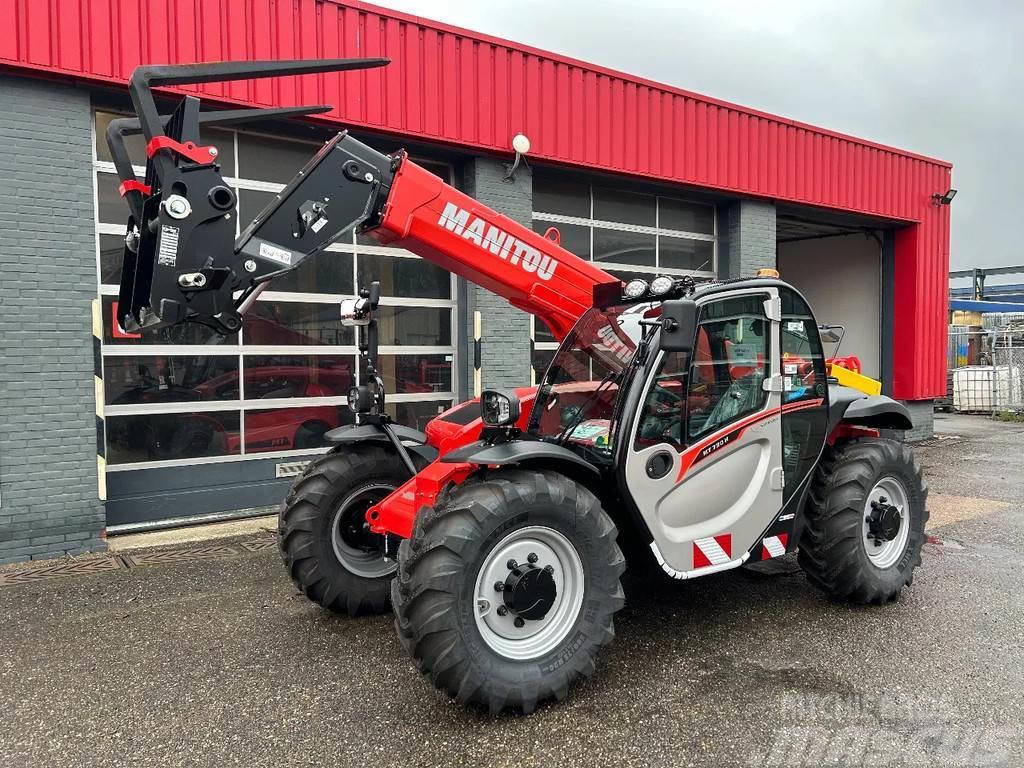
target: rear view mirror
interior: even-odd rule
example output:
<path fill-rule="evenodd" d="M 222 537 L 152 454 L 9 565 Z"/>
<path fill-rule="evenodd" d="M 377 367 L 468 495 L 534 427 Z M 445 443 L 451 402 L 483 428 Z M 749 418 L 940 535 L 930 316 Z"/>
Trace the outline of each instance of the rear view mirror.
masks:
<path fill-rule="evenodd" d="M 688 353 L 692 351 L 695 342 L 697 323 L 697 305 L 692 299 L 685 298 L 663 301 L 662 308 L 660 346 L 663 351 Z"/>

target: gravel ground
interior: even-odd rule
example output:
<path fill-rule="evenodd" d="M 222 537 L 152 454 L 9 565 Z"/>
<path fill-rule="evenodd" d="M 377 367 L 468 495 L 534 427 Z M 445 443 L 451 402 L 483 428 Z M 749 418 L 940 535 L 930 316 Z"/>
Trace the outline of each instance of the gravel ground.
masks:
<path fill-rule="evenodd" d="M 629 603 L 617 622 L 617 641 L 601 656 L 597 675 L 560 705 L 542 706 L 534 715 L 493 717 L 454 705 L 417 674 L 396 640 L 389 618 L 346 620 L 325 614 L 293 592 L 272 549 L 222 560 L 172 563 L 0 588 L 0 766 L 518 765 L 1024 765 L 1024 603 L 1016 558 L 1024 551 L 1024 426 L 953 416 L 939 418 L 938 429 L 963 439 L 933 440 L 919 449 L 932 492 L 931 541 L 913 587 L 895 605 L 860 610 L 829 603 L 809 586 L 790 557 L 764 572 L 741 570 L 689 582 L 632 585 Z"/>

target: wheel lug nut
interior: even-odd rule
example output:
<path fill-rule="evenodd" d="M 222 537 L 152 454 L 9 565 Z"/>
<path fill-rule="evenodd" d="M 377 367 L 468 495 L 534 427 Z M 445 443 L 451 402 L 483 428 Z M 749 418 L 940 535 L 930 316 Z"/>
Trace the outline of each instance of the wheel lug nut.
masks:
<path fill-rule="evenodd" d="M 530 553 L 527 558 L 529 563 L 533 564 L 537 562 L 538 560 L 538 556 L 534 553 Z"/>
<path fill-rule="evenodd" d="M 888 498 L 884 496 L 880 496 L 878 501 L 882 504 L 887 504 L 888 502 Z"/>
<path fill-rule="evenodd" d="M 496 612 L 499 616 L 503 616 L 507 615 L 508 611 L 507 607 L 503 605 L 498 607 Z"/>
<path fill-rule="evenodd" d="M 549 565 L 548 565 L 544 567 L 545 571 L 550 574 L 554 572 L 554 570 L 553 566 Z"/>
<path fill-rule="evenodd" d="M 518 563 L 514 558 L 508 560 L 506 564 L 508 569 L 511 570 L 518 568 Z"/>
<path fill-rule="evenodd" d="M 494 583 L 494 588 L 496 592 L 502 592 L 505 590 L 505 586 L 504 582 L 499 581 Z"/>
<path fill-rule="evenodd" d="M 525 624 L 525 620 L 520 617 L 516 617 L 514 621 L 514 624 L 516 628 L 522 628 Z"/>

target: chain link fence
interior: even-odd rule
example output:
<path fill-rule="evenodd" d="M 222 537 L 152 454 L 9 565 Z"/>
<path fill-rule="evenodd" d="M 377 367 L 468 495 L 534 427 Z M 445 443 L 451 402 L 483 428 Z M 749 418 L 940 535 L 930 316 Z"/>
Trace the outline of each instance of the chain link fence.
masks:
<path fill-rule="evenodd" d="M 947 397 L 938 403 L 940 408 L 967 413 L 991 414 L 1024 412 L 1024 314 L 985 314 L 982 326 L 949 326 L 947 357 Z"/>

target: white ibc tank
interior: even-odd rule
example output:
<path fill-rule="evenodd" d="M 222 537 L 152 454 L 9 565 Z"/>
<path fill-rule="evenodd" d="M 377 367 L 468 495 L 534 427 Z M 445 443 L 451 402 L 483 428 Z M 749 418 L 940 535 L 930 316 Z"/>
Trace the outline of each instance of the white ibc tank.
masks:
<path fill-rule="evenodd" d="M 1022 402 L 1022 394 L 1020 370 L 1017 366 L 969 366 L 953 370 L 953 405 L 955 410 L 990 412 L 996 408 L 1013 406 Z"/>

